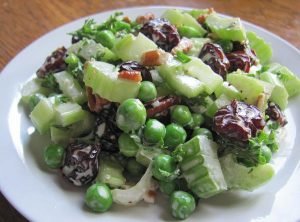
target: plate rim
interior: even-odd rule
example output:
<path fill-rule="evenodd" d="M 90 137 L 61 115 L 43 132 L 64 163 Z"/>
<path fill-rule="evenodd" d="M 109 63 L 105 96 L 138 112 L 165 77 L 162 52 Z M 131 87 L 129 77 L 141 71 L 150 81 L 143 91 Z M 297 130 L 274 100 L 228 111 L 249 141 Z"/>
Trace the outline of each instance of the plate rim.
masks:
<path fill-rule="evenodd" d="M 0 81 L 2 81 L 6 78 L 14 74 L 10 74 L 6 71 L 15 63 L 16 58 L 20 56 L 25 51 L 30 48 L 37 42 L 45 38 L 50 34 L 55 32 L 60 29 L 63 29 L 64 27 L 82 20 L 82 21 L 88 18 L 97 16 L 106 13 L 114 13 L 112 12 L 127 10 L 125 11 L 136 10 L 140 10 L 143 12 L 144 10 L 163 9 L 175 8 L 182 9 L 193 9 L 193 7 L 164 5 L 151 5 L 147 6 L 143 6 L 125 7 L 114 9 L 101 11 L 101 12 L 91 14 L 77 18 L 61 25 L 43 34 L 35 39 L 30 43 L 23 48 L 15 55 L 10 60 L 2 69 L 0 75 Z M 3 188 L 1 180 L 0 183 L 0 191 L 9 203 L 24 217 L 29 220 L 35 220 L 35 215 L 29 215 L 26 206 L 19 204 L 18 200 L 13 197 L 5 192 L 2 191 L 7 189 Z M 300 56 L 300 49 L 299 49 L 291 43 L 286 40 L 280 36 L 277 35 L 272 32 L 267 30 L 267 29 L 260 26 L 244 20 L 241 18 L 242 23 L 259 30 L 270 36 L 278 41 L 281 41 Z M 234 17 L 226 14 L 218 13 L 226 17 Z"/>

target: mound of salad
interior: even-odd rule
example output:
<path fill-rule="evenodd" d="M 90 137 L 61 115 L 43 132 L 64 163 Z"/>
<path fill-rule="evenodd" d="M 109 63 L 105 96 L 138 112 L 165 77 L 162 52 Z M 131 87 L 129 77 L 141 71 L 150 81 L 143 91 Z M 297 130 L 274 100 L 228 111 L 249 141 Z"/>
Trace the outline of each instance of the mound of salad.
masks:
<path fill-rule="evenodd" d="M 300 92 L 300 79 L 286 67 L 277 63 L 270 63 L 272 52 L 271 46 L 255 33 L 246 31 L 239 18 L 222 17 L 212 9 L 199 9 L 187 10 L 167 9 L 161 17 L 156 17 L 151 12 L 133 19 L 118 12 L 113 14 L 104 23 L 98 23 L 92 19 L 87 19 L 81 28 L 71 33 L 71 46 L 58 48 L 47 57 L 44 63 L 37 71 L 35 77 L 25 84 L 22 89 L 22 101 L 29 110 L 32 123 L 39 133 L 49 135 L 51 142 L 44 150 L 44 162 L 49 168 L 57 169 L 57 173 L 74 186 L 83 186 L 86 191 L 84 201 L 91 210 L 97 212 L 104 212 L 109 210 L 113 203 L 129 206 L 134 205 L 143 200 L 153 204 L 157 195 L 161 193 L 169 198 L 171 215 L 178 219 L 184 219 L 190 216 L 198 204 L 206 199 L 226 191 L 235 189 L 251 191 L 264 184 L 274 176 L 275 172 L 272 162 L 272 155 L 278 151 L 278 133 L 288 123 L 284 114 L 289 99 Z"/>

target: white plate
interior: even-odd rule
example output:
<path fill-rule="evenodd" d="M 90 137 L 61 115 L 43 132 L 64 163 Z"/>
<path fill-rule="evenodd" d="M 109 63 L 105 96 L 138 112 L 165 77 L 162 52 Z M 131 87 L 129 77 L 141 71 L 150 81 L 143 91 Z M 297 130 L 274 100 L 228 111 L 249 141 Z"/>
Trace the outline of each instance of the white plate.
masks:
<path fill-rule="evenodd" d="M 154 221 L 171 219 L 167 202 L 162 198 L 154 205 L 140 204 L 131 208 L 114 205 L 111 211 L 103 214 L 90 213 L 83 205 L 84 189 L 74 188 L 64 181 L 58 173 L 47 170 L 42 161 L 42 151 L 44 146 L 48 141 L 46 137 L 42 137 L 35 132 L 28 119 L 25 111 L 19 102 L 20 96 L 20 85 L 26 81 L 39 67 L 43 62 L 46 56 L 61 45 L 70 46 L 70 36 L 65 34 L 81 27 L 86 18 L 82 18 L 52 31 L 39 39 L 20 52 L 4 69 L 0 77 L 0 99 L 1 103 L 0 122 L 1 147 L 0 152 L 0 181 L 1 191 L 12 204 L 27 218 L 34 221 L 121 221 Z M 287 112 L 289 121 L 287 132 L 286 141 L 276 159 L 278 172 L 271 182 L 252 193 L 242 192 L 229 192 L 207 200 L 201 200 L 196 211 L 189 219 L 196 221 L 260 221 L 264 220 L 277 221 L 295 221 L 300 218 L 300 211 L 295 209 L 299 204 L 300 194 L 300 183 L 299 166 L 300 150 L 298 146 L 300 142 L 300 132 L 295 129 L 300 127 L 300 116 L 298 111 L 300 102 L 300 97 L 291 99 Z M 245 22 L 246 30 L 253 30 L 271 44 L 274 51 L 273 60 L 281 63 L 287 66 L 296 73 L 300 73 L 300 52 L 287 42 L 271 33 L 254 25 Z M 149 11 L 159 15 L 168 7 L 143 7 L 139 8 L 120 9 L 127 15 L 134 17 Z M 89 16 L 99 21 L 103 21 L 113 12 L 112 11 Z"/>

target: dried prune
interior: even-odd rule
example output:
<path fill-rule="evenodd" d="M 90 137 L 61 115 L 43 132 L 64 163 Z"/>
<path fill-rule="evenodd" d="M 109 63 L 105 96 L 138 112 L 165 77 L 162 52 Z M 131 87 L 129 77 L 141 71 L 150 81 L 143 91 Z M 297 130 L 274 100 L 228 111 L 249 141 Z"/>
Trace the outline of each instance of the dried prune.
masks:
<path fill-rule="evenodd" d="M 108 152 L 113 153 L 117 152 L 119 151 L 118 144 L 118 138 L 122 132 L 121 131 L 118 127 L 117 127 L 115 118 L 116 116 L 117 107 L 116 105 L 112 103 L 109 107 L 104 108 L 99 114 L 96 120 L 96 124 L 95 135 L 98 141 L 101 145 L 101 149 Z"/>
<path fill-rule="evenodd" d="M 218 44 L 210 43 L 206 43 L 201 50 L 199 57 L 205 64 L 209 65 L 214 72 L 220 75 L 221 75 L 224 79 L 228 71 L 230 65 L 229 62 L 222 49 Z"/>
<path fill-rule="evenodd" d="M 68 50 L 64 47 L 62 47 L 57 49 L 48 56 L 42 66 L 38 69 L 36 73 L 38 77 L 43 78 L 48 74 L 50 73 L 54 73 L 65 70 L 67 65 L 66 66 L 65 59 L 67 51 Z"/>
<path fill-rule="evenodd" d="M 173 25 L 167 20 L 163 18 L 157 18 L 146 22 L 140 30 L 140 32 L 155 42 L 159 47 L 168 52 L 170 52 L 180 41 L 180 37 L 178 32 L 175 26 Z"/>
<path fill-rule="evenodd" d="M 255 52 L 251 49 L 250 48 L 248 44 L 237 42 L 233 42 L 233 48 L 232 52 L 226 54 L 227 57 L 230 63 L 230 72 L 237 71 L 235 70 L 239 69 L 245 72 L 249 72 L 250 70 L 251 65 L 255 65 L 257 62 L 257 58 Z"/>
<path fill-rule="evenodd" d="M 77 186 L 81 186 L 89 183 L 97 176 L 98 170 L 98 157 L 100 150 L 100 145 L 96 144 L 89 144 L 82 142 L 76 142 L 74 143 L 70 143 L 66 149 L 66 152 L 64 162 L 62 169 L 62 173 L 64 177 L 68 179 L 71 183 Z"/>
<path fill-rule="evenodd" d="M 248 141 L 251 137 L 255 137 L 258 131 L 263 129 L 265 125 L 265 122 L 261 112 L 258 108 L 252 105 L 247 104 L 241 101 L 233 100 L 230 104 L 223 107 L 218 110 L 213 119 L 213 130 L 220 136 L 238 141 Z"/>
<path fill-rule="evenodd" d="M 270 102 L 265 112 L 269 117 L 270 119 L 279 123 L 279 125 L 283 127 L 284 126 L 288 123 L 286 118 L 285 116 L 278 106 L 274 103 Z"/>
<path fill-rule="evenodd" d="M 250 58 L 245 52 L 241 51 L 234 51 L 236 52 L 227 53 L 226 55 L 230 63 L 230 67 L 229 71 L 231 72 L 235 71 L 239 69 L 243 71 L 248 73 L 250 70 L 251 62 Z"/>
<path fill-rule="evenodd" d="M 139 71 L 141 72 L 143 81 L 152 81 L 152 77 L 150 72 L 148 68 L 144 66 L 139 64 L 138 62 L 134 61 L 128 61 L 123 63 L 122 63 L 119 68 L 119 71 Z"/>

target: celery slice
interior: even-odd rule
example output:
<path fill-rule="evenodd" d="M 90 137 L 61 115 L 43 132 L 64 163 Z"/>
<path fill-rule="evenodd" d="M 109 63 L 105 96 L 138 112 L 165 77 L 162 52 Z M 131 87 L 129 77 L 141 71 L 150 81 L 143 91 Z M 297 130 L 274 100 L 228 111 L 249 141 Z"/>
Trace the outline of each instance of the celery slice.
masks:
<path fill-rule="evenodd" d="M 70 74 L 65 71 L 64 71 L 54 74 L 54 76 L 59 85 L 60 90 L 64 93 L 63 94 L 70 98 L 73 101 L 77 103 L 82 104 L 87 101 L 86 95 L 84 90 L 82 88 L 77 80 Z"/>
<path fill-rule="evenodd" d="M 188 186 L 198 197 L 203 198 L 208 198 L 226 190 L 227 186 L 223 175 L 217 155 L 217 144 L 210 140 L 205 136 L 196 136 L 184 144 L 177 147 L 175 151 L 174 150 L 174 155 L 177 155 L 177 158 L 181 159 L 180 166 L 183 176 L 187 182 Z"/>
<path fill-rule="evenodd" d="M 260 79 L 264 81 L 268 82 L 275 86 L 273 90 L 271 95 L 270 100 L 277 104 L 282 109 L 280 110 L 284 110 L 287 106 L 288 102 L 288 93 L 284 86 L 280 81 L 277 75 L 273 74 L 270 72 L 265 72 L 261 74 L 260 75 Z"/>
<path fill-rule="evenodd" d="M 248 38 L 251 49 L 254 49 L 255 52 L 257 57 L 259 58 L 261 64 L 265 64 L 269 62 L 272 56 L 272 49 L 270 45 L 271 44 L 266 43 L 261 37 L 257 36 L 257 34 L 253 32 L 247 32 L 247 38 Z"/>
<path fill-rule="evenodd" d="M 90 61 L 85 64 L 84 74 L 84 78 L 83 80 L 86 86 L 92 87 L 93 93 L 97 94 L 103 98 L 113 102 L 118 102 L 120 103 L 129 98 L 135 98 L 139 92 L 140 82 L 131 81 L 126 79 L 122 79 L 118 78 L 118 72 L 114 65 L 108 63 L 95 61 Z"/>
<path fill-rule="evenodd" d="M 198 57 L 204 44 L 212 41 L 210 40 L 212 39 L 206 38 L 190 38 L 190 39 L 192 42 L 192 47 L 187 53 L 187 55 L 192 56 Z"/>
<path fill-rule="evenodd" d="M 70 102 L 66 103 L 63 103 L 58 105 L 54 108 L 56 112 L 56 118 L 55 116 L 56 122 L 56 123 L 64 127 L 68 126 L 74 123 L 84 119 L 85 115 L 85 112 L 86 111 L 82 110 L 81 106 L 75 103 L 71 103 Z"/>
<path fill-rule="evenodd" d="M 190 57 L 191 61 L 187 63 L 183 64 L 183 69 L 186 74 L 191 76 L 197 79 L 203 83 L 204 83 L 206 93 L 211 94 L 213 93 L 218 86 L 222 84 L 223 80 L 221 76 L 213 72 L 211 68 L 207 65 L 200 59 L 195 57 Z"/>
<path fill-rule="evenodd" d="M 104 61 L 107 62 L 113 62 L 119 59 L 118 58 L 110 49 L 109 49 L 105 47 L 91 39 L 85 39 L 73 44 L 68 50 L 68 54 L 73 53 L 86 60 L 91 60 L 92 58 L 98 60 Z"/>
<path fill-rule="evenodd" d="M 40 134 L 44 134 L 48 131 L 50 127 L 53 122 L 55 115 L 55 111 L 52 104 L 48 99 L 44 98 L 43 97 L 40 101 L 34 108 L 30 114 L 30 118 L 33 124 Z"/>
<path fill-rule="evenodd" d="M 269 163 L 252 168 L 241 165 L 236 162 L 235 158 L 231 155 L 227 155 L 219 159 L 220 161 L 224 176 L 228 186 L 228 188 L 233 189 L 241 189 L 251 191 L 267 182 L 275 175 L 275 171 L 271 163 L 270 165 Z"/>
<path fill-rule="evenodd" d="M 216 34 L 218 38 L 226 40 L 236 41 L 240 41 L 241 42 L 247 39 L 246 36 L 245 30 L 239 18 L 224 18 L 214 13 L 208 16 L 207 15 L 206 21 L 205 19 L 206 24 L 212 32 L 212 33 Z"/>
<path fill-rule="evenodd" d="M 31 96 L 37 93 L 39 93 L 43 95 L 47 95 L 52 92 L 51 91 L 51 90 L 42 86 L 41 84 L 41 80 L 37 78 L 34 78 L 30 80 L 23 85 L 21 90 L 22 100 L 25 104 L 28 104 Z"/>
<path fill-rule="evenodd" d="M 289 95 L 289 97 L 295 96 L 295 95 L 300 93 L 300 79 L 290 70 L 286 67 L 282 65 L 276 63 L 272 63 L 268 68 L 267 71 L 271 72 L 277 75 L 278 75 L 279 80 L 280 80 L 286 89 Z"/>
<path fill-rule="evenodd" d="M 125 36 L 117 42 L 114 48 L 114 52 L 124 61 L 130 61 L 128 60 L 136 61 L 140 61 L 141 57 L 145 52 L 157 49 L 157 45 L 151 40 L 141 33 L 140 32 L 136 38 L 133 34 L 129 34 Z"/>

